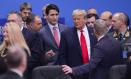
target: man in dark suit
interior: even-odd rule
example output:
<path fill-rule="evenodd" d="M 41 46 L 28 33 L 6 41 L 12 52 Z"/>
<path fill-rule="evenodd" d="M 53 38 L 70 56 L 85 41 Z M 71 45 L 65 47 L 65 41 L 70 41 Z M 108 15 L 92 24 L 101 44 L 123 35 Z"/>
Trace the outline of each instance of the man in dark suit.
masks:
<path fill-rule="evenodd" d="M 105 21 L 108 27 L 108 33 L 113 32 L 113 28 L 111 22 L 112 24 L 112 13 L 109 11 L 105 11 L 101 14 L 100 18 Z"/>
<path fill-rule="evenodd" d="M 64 64 L 68 65 L 72 67 L 74 67 L 88 63 L 88 61 L 89 61 L 92 54 L 91 51 L 92 53 L 92 49 L 96 42 L 96 41 L 93 30 L 90 28 L 86 26 L 86 11 L 84 10 L 76 9 L 78 10 L 74 10 L 73 13 L 74 27 L 70 29 L 68 29 L 62 32 L 61 37 L 60 49 L 58 57 L 58 60 L 59 64 Z M 87 47 L 83 48 L 87 50 L 84 51 L 82 47 L 83 45 Z M 85 38 L 84 40 L 86 41 L 82 41 L 84 35 Z M 83 77 L 79 77 L 82 79 L 84 79 L 84 75 Z M 82 29 L 83 31 L 81 34 Z M 76 78 L 78 79 L 78 77 Z M 86 77 L 85 79 L 87 79 Z"/>
<path fill-rule="evenodd" d="M 24 27 L 23 22 L 21 16 L 18 16 L 20 15 L 16 12 L 13 11 L 9 13 L 7 18 L 7 22 L 13 22 L 17 23 L 20 27 L 21 30 L 26 42 L 30 49 L 32 49 L 32 46 L 34 46 L 35 38 L 36 34 L 30 31 L 29 29 L 25 28 L 25 25 Z"/>
<path fill-rule="evenodd" d="M 58 53 L 60 40 L 61 36 L 61 32 L 65 29 L 66 29 L 65 25 L 58 23 L 59 8 L 54 4 L 50 4 L 46 6 L 45 11 L 45 15 L 44 13 L 45 17 L 46 21 L 47 21 L 47 25 L 43 26 L 44 27 L 40 30 L 39 34 L 41 39 L 41 48 L 42 48 L 40 52 L 41 52 L 41 59 L 42 57 L 41 61 L 42 65 L 55 65 L 56 63 L 57 55 Z"/>
<path fill-rule="evenodd" d="M 7 52 L 7 56 L 5 58 L 5 62 L 6 62 L 8 67 L 8 71 L 4 74 L 0 76 L 0 79 L 23 79 L 23 74 L 26 69 L 27 64 L 27 60 L 26 51 L 25 53 L 24 49 L 20 48 L 18 45 L 14 45 L 14 46 L 9 47 L 9 50 L 8 48 L 6 54 Z"/>
<path fill-rule="evenodd" d="M 87 63 L 87 64 L 76 67 L 70 68 L 69 66 L 65 65 L 63 65 L 63 70 L 66 74 L 71 73 L 75 76 L 77 75 L 81 75 L 85 73 L 89 73 L 89 79 L 108 79 L 108 74 L 110 67 L 116 64 L 119 64 L 120 62 L 120 52 L 121 50 L 119 42 L 117 41 L 113 38 L 106 35 L 106 34 L 108 30 L 107 31 L 107 26 L 105 22 L 106 21 L 104 21 L 100 19 L 98 21 L 97 19 L 95 23 L 94 24 L 94 31 L 96 36 L 98 40 L 98 42 L 95 46 L 91 57 L 89 63 Z"/>
<path fill-rule="evenodd" d="M 33 65 L 32 61 L 36 59 L 33 59 L 32 56 L 32 52 L 34 54 L 35 53 L 39 53 L 39 45 L 38 47 L 39 43 L 39 38 L 37 33 L 35 32 L 33 32 L 26 28 L 25 27 L 23 24 L 23 22 L 21 16 L 18 16 L 20 15 L 16 12 L 13 11 L 9 13 L 7 18 L 7 22 L 14 22 L 18 24 L 19 25 L 23 35 L 27 44 L 30 49 L 31 53 L 31 55 L 28 59 L 28 66 L 27 70 L 29 71 L 28 74 L 25 75 L 27 75 L 30 74 L 33 68 L 33 66 L 31 65 Z"/>

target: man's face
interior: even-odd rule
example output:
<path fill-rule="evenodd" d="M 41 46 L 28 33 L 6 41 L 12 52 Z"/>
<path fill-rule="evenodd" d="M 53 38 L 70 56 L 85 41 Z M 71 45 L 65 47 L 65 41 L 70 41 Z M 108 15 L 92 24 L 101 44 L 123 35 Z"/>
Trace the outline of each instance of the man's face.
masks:
<path fill-rule="evenodd" d="M 19 20 L 17 15 L 15 14 L 10 14 L 7 18 L 7 22 L 14 22 L 19 25 L 20 25 L 20 20 Z"/>
<path fill-rule="evenodd" d="M 119 30 L 118 29 L 120 28 L 121 24 L 121 22 L 118 18 L 118 16 L 113 16 L 112 19 L 112 23 L 113 29 Z"/>
<path fill-rule="evenodd" d="M 58 22 L 58 15 L 59 13 L 55 10 L 50 10 L 48 15 L 46 15 L 46 18 L 47 22 L 48 22 L 53 25 L 56 25 Z"/>
<path fill-rule="evenodd" d="M 32 12 L 30 11 L 32 10 L 25 9 L 21 11 L 21 15 L 24 22 L 25 20 L 26 22 L 27 18 L 29 18 Z"/>
<path fill-rule="evenodd" d="M 39 29 L 42 28 L 42 22 L 41 18 L 35 17 L 34 25 L 34 29 L 37 31 L 41 30 Z"/>
<path fill-rule="evenodd" d="M 78 29 L 82 29 L 85 25 L 86 21 L 84 15 L 79 15 L 75 14 L 77 15 L 73 15 L 74 26 Z"/>
<path fill-rule="evenodd" d="M 87 18 L 87 23 L 86 21 L 87 25 L 87 26 L 92 27 L 94 27 L 94 23 L 96 19 L 94 18 L 96 17 L 90 17 L 92 18 Z"/>
<path fill-rule="evenodd" d="M 108 26 L 110 26 L 112 21 L 111 20 L 110 18 L 109 20 L 109 16 L 101 16 L 100 18 L 105 21 Z"/>

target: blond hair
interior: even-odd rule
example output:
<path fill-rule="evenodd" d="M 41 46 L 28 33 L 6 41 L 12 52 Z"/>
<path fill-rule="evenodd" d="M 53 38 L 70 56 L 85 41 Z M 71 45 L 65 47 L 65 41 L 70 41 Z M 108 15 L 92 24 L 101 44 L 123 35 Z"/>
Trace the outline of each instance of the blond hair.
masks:
<path fill-rule="evenodd" d="M 7 29 L 8 35 L 8 40 L 9 40 L 7 44 L 7 41 L 4 40 L 2 44 L 0 46 L 0 51 L 1 51 L 4 49 L 10 47 L 8 46 L 12 46 L 16 44 L 17 44 L 21 47 L 25 49 L 28 53 L 30 56 L 30 51 L 26 43 L 22 33 L 18 24 L 11 22 L 12 23 L 7 23 L 4 28 L 6 31 Z M 1 55 L 1 52 L 0 53 Z"/>
<path fill-rule="evenodd" d="M 73 16 L 76 15 L 83 15 L 85 18 L 87 14 L 85 10 L 77 9 L 75 10 L 74 10 L 72 14 Z"/>

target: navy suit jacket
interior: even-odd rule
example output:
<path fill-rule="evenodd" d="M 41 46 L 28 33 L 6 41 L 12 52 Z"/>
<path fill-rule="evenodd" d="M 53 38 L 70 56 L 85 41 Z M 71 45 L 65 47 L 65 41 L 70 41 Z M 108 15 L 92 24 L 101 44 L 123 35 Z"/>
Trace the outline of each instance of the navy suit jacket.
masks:
<path fill-rule="evenodd" d="M 117 41 L 113 38 L 106 35 L 101 39 L 99 41 L 94 48 L 94 51 L 91 57 L 91 59 L 88 64 L 83 65 L 76 67 L 73 68 L 73 74 L 76 75 L 80 75 L 85 73 L 89 73 L 89 77 L 91 77 L 88 79 L 108 79 L 108 73 L 111 66 L 118 64 L 120 64 L 120 54 L 121 48 L 119 42 Z"/>
<path fill-rule="evenodd" d="M 74 27 L 70 29 L 68 29 L 62 32 L 61 36 L 61 40 L 59 53 L 58 60 L 59 64 L 66 64 L 72 67 L 78 66 L 83 64 L 82 55 L 81 47 L 80 46 L 79 39 L 77 33 L 77 29 Z M 91 49 L 93 48 L 93 47 L 96 43 L 96 38 L 95 38 L 93 30 L 87 27 L 88 29 L 90 41 Z"/>
<path fill-rule="evenodd" d="M 32 49 L 32 46 L 34 46 L 34 43 L 36 38 L 36 34 L 28 29 L 27 28 L 23 28 L 22 31 L 22 33 L 29 48 Z"/>
<path fill-rule="evenodd" d="M 21 77 L 16 73 L 12 71 L 7 71 L 6 73 L 0 76 L 0 79 L 25 79 Z"/>

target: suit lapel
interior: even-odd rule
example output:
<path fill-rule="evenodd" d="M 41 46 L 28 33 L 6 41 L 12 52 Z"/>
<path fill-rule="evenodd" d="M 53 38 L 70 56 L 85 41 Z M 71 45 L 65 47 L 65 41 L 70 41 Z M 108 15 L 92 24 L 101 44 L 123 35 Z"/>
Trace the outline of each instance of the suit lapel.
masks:
<path fill-rule="evenodd" d="M 92 28 L 87 27 L 88 32 L 90 41 L 91 51 L 92 52 L 94 47 L 97 42 L 97 38 L 95 36 L 94 32 Z M 92 54 L 92 53 L 91 52 L 91 54 Z"/>
<path fill-rule="evenodd" d="M 74 32 L 73 31 L 74 35 L 74 40 L 76 44 L 74 45 L 77 46 L 78 50 L 80 55 L 82 56 L 82 52 L 79 40 L 77 32 L 77 30 L 74 26 L 73 30 Z"/>

